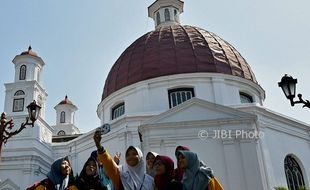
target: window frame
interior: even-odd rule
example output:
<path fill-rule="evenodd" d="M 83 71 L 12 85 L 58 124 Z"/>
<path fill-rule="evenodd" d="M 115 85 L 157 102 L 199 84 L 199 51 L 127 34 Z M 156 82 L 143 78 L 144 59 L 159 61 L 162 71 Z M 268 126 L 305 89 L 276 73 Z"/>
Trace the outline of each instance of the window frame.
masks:
<path fill-rule="evenodd" d="M 119 103 L 112 107 L 111 112 L 111 120 L 114 120 L 120 117 L 125 114 L 125 104 L 126 103 L 123 102 Z"/>
<path fill-rule="evenodd" d="M 25 98 L 25 92 L 22 90 L 18 90 L 14 93 L 13 106 L 12 111 L 15 112 L 23 112 L 24 110 L 25 100 L 24 96 Z M 19 109 L 16 109 L 17 108 Z"/>
<path fill-rule="evenodd" d="M 161 23 L 161 21 L 160 18 L 161 20 L 159 10 L 156 14 L 156 21 L 157 25 L 160 25 Z"/>
<path fill-rule="evenodd" d="M 26 78 L 27 69 L 26 65 L 21 65 L 19 75 L 19 80 L 25 80 Z"/>
<path fill-rule="evenodd" d="M 65 136 L 66 134 L 64 130 L 60 130 L 59 132 L 58 130 L 57 136 Z"/>
<path fill-rule="evenodd" d="M 66 115 L 65 111 L 62 111 L 60 114 L 60 123 L 65 123 L 66 121 Z"/>
<path fill-rule="evenodd" d="M 170 10 L 167 8 L 164 9 L 164 13 L 165 23 L 167 21 L 171 21 L 171 17 Z"/>
<path fill-rule="evenodd" d="M 284 160 L 284 168 L 286 179 L 287 185 L 289 190 L 295 190 L 297 187 L 297 189 L 303 186 L 305 186 L 305 182 L 303 174 L 300 166 L 296 159 L 291 155 L 287 155 Z M 301 177 L 301 179 L 297 179 L 300 177 Z M 293 184 L 295 184 L 296 182 L 296 185 Z M 292 186 L 293 185 L 293 188 Z"/>
<path fill-rule="evenodd" d="M 255 102 L 253 96 L 250 95 L 250 94 L 243 92 L 239 92 L 240 103 L 241 102 L 243 104 L 250 103 L 254 103 Z M 243 99 L 247 99 L 250 100 L 246 102 L 244 101 L 243 100 Z"/>
<path fill-rule="evenodd" d="M 168 91 L 169 107 L 170 108 L 172 108 L 181 104 L 188 100 L 189 100 L 195 97 L 195 95 L 194 88 L 192 87 L 185 87 L 181 88 L 177 88 L 169 89 Z M 172 104 L 174 104 L 172 99 L 173 97 L 172 98 L 173 93 L 177 93 L 175 92 L 182 92 L 180 93 L 184 92 L 188 93 L 189 92 L 191 93 L 191 97 L 189 98 L 184 98 L 187 100 L 181 100 L 185 97 L 182 97 L 182 95 L 180 95 L 181 101 L 179 104 L 177 100 L 176 101 L 176 105 L 173 106 Z"/>
<path fill-rule="evenodd" d="M 24 103 L 24 98 L 14 98 L 13 101 L 13 112 L 23 112 L 24 110 L 24 105 L 25 101 Z M 23 103 L 18 103 L 21 99 L 22 101 L 21 102 Z M 18 104 L 23 104 L 21 105 Z M 18 107 L 16 106 L 19 105 Z"/>

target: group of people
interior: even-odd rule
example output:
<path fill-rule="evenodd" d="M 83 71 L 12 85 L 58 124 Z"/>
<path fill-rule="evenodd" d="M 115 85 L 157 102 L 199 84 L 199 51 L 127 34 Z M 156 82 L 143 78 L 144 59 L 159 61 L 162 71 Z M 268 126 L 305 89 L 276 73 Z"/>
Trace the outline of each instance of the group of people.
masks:
<path fill-rule="evenodd" d="M 26 190 L 223 190 L 222 186 L 214 176 L 211 168 L 207 167 L 198 157 L 196 153 L 192 152 L 189 148 L 182 146 L 178 146 L 175 151 L 175 155 L 177 160 L 177 165 L 176 170 L 173 161 L 169 156 L 160 155 L 154 152 L 148 152 L 146 156 L 146 164 L 143 158 L 142 152 L 138 147 L 129 146 L 125 154 L 125 165 L 119 165 L 120 153 L 112 158 L 110 154 L 104 148 L 101 144 L 101 134 L 95 131 L 94 138 L 97 150 L 92 152 L 79 175 L 74 177 L 70 163 L 67 157 L 61 158 L 57 160 L 52 164 L 50 172 L 47 174 L 47 178 L 31 186 Z"/>

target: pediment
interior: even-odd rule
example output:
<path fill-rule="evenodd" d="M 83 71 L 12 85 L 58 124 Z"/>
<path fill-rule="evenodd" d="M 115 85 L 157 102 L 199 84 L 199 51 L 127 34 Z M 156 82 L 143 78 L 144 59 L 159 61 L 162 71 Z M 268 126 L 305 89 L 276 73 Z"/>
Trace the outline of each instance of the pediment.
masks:
<path fill-rule="evenodd" d="M 1 183 L 0 181 L 0 189 L 5 190 L 20 190 L 20 187 L 15 184 L 11 179 L 7 179 L 5 180 Z"/>
<path fill-rule="evenodd" d="M 144 122 L 143 125 L 148 124 L 166 123 L 175 122 L 199 121 L 220 120 L 229 120 L 245 118 L 254 118 L 257 116 L 233 108 L 217 104 L 196 98 L 192 98 L 192 99 L 185 102 L 169 110 L 151 118 L 151 119 Z"/>

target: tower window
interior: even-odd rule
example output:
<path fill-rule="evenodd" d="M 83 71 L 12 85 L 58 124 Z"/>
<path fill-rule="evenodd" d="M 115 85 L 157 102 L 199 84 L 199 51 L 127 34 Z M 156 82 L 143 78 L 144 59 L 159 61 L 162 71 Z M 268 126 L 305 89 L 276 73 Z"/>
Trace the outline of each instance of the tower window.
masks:
<path fill-rule="evenodd" d="M 287 155 L 284 161 L 284 165 L 286 177 L 287 182 L 289 190 L 297 190 L 305 186 L 304 180 L 301 169 L 299 165 L 295 159 L 291 156 L 289 155 L 288 157 Z"/>
<path fill-rule="evenodd" d="M 21 80 L 25 80 L 26 78 L 26 65 L 22 65 L 20 68 L 20 72 L 19 75 L 20 73 L 19 78 Z"/>
<path fill-rule="evenodd" d="M 65 123 L 65 112 L 63 110 L 60 114 L 60 123 Z"/>
<path fill-rule="evenodd" d="M 169 9 L 165 9 L 164 13 L 165 17 L 165 21 L 170 21 L 170 14 Z"/>
<path fill-rule="evenodd" d="M 177 21 L 177 11 L 178 10 L 174 9 L 174 20 Z"/>
<path fill-rule="evenodd" d="M 159 25 L 161 23 L 160 18 L 160 13 L 158 12 L 156 13 L 156 17 L 157 25 Z"/>
<path fill-rule="evenodd" d="M 14 98 L 13 103 L 13 112 L 20 112 L 24 110 L 24 98 L 19 97 L 25 95 L 24 91 L 20 90 L 19 90 L 15 92 L 14 97 L 18 97 L 16 98 Z"/>
<path fill-rule="evenodd" d="M 254 101 L 253 102 L 253 97 L 248 94 L 241 92 L 238 94 L 240 95 L 240 99 L 241 103 L 253 103 Z"/>
<path fill-rule="evenodd" d="M 171 108 L 176 106 L 196 96 L 194 94 L 194 89 L 192 88 L 180 88 L 176 89 L 168 90 L 169 102 L 169 107 Z"/>
<path fill-rule="evenodd" d="M 19 90 L 15 92 L 14 96 L 16 96 L 25 95 L 24 91 L 20 90 Z"/>
<path fill-rule="evenodd" d="M 24 107 L 24 98 L 17 98 L 19 99 L 14 99 L 13 104 L 13 112 L 22 112 Z"/>
<path fill-rule="evenodd" d="M 123 115 L 124 115 L 125 111 L 125 107 L 124 102 L 121 103 L 112 108 L 112 120 L 113 120 Z"/>
<path fill-rule="evenodd" d="M 56 134 L 59 136 L 64 136 L 66 134 L 65 131 L 61 130 Z"/>

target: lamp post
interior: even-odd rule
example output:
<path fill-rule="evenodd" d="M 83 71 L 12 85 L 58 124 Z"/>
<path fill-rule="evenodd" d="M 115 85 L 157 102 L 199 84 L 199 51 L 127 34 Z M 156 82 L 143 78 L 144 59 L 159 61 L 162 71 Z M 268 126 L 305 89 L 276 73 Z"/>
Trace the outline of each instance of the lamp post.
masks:
<path fill-rule="evenodd" d="M 300 103 L 304 104 L 303 107 L 307 107 L 310 108 L 310 103 L 308 100 L 304 101 L 301 94 L 298 94 L 297 96 L 299 100 L 297 101 L 292 100 L 295 98 L 296 94 L 296 89 L 297 79 L 294 79 L 293 77 L 286 74 L 282 77 L 282 78 L 280 82 L 279 81 L 278 86 L 282 88 L 284 95 L 285 93 L 286 98 L 290 100 L 291 106 L 293 106 Z"/>
<path fill-rule="evenodd" d="M 4 111 L 1 115 L 0 128 L 0 158 L 1 160 L 2 147 L 8 140 L 10 138 L 15 135 L 19 133 L 24 129 L 25 129 L 27 125 L 32 125 L 30 126 L 34 127 L 34 123 L 37 119 L 41 108 L 39 105 L 37 105 L 35 100 L 27 106 L 28 113 L 28 117 L 26 117 L 26 122 L 22 123 L 19 129 L 14 131 L 11 131 L 14 126 L 13 119 L 7 121 L 6 117 L 6 113 Z M 30 120 L 31 122 L 28 121 Z"/>

